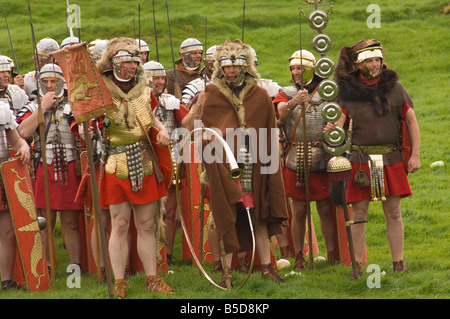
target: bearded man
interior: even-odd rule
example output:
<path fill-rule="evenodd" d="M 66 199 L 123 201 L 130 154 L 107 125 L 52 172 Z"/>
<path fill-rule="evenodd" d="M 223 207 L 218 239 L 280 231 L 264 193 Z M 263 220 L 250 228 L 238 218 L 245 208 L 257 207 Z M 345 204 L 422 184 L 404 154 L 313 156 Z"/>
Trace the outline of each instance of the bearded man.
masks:
<path fill-rule="evenodd" d="M 215 161 L 204 160 L 210 192 L 210 203 L 218 238 L 223 238 L 227 266 L 231 265 L 232 253 L 252 250 L 249 224 L 243 201 L 244 194 L 251 196 L 254 202 L 251 209 L 252 222 L 255 232 L 256 248 L 260 258 L 263 275 L 274 278 L 276 282 L 284 283 L 283 279 L 276 273 L 270 261 L 270 236 L 282 233 L 283 223 L 288 220 L 288 216 L 279 161 L 275 111 L 270 97 L 266 90 L 259 86 L 259 75 L 255 67 L 254 55 L 250 47 L 239 40 L 232 41 L 228 39 L 225 43 L 218 47 L 214 55 L 214 71 L 211 82 L 200 95 L 198 102 L 191 109 L 192 118 L 198 117 L 206 128 L 214 128 L 226 138 L 228 144 L 235 144 L 230 148 L 244 170 L 244 176 L 239 184 L 227 177 L 229 167 L 225 160 L 216 157 Z M 227 273 L 223 272 L 221 285 L 225 287 L 227 282 L 231 282 L 232 277 L 231 268 Z M 261 153 L 267 154 L 272 161 L 262 158 Z M 254 151 L 258 148 L 259 157 Z"/>
<path fill-rule="evenodd" d="M 340 52 L 335 74 L 335 80 L 339 87 L 337 101 L 343 108 L 343 115 L 335 124 L 327 124 L 325 132 L 337 126 L 343 127 L 347 119 L 353 120 L 353 129 L 350 159 L 352 166 L 352 179 L 348 182 L 347 193 L 347 202 L 352 204 L 352 215 L 355 221 L 367 219 L 370 201 L 381 200 L 386 221 L 387 236 L 391 251 L 394 271 L 406 271 L 403 260 L 403 248 L 404 236 L 400 205 L 401 198 L 413 195 L 406 173 L 412 173 L 420 168 L 420 134 L 411 99 L 399 80 L 398 74 L 387 66 L 384 60 L 384 49 L 378 40 L 362 40 L 350 47 L 344 45 Z M 362 259 L 365 242 L 365 223 L 352 225 L 352 233 L 358 270 L 353 279 L 359 278 L 362 274 Z M 404 118 L 408 124 L 412 146 L 411 155 L 405 166 L 402 156 L 401 122 Z"/>

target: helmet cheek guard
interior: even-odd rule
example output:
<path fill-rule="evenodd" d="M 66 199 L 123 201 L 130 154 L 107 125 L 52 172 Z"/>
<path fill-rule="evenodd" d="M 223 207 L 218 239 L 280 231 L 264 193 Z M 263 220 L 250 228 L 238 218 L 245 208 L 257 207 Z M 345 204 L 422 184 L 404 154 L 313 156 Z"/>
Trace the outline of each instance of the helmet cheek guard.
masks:
<path fill-rule="evenodd" d="M 304 85 L 309 84 L 312 80 L 314 76 L 314 72 L 315 66 L 316 61 L 314 55 L 310 52 L 306 50 L 298 50 L 292 54 L 289 60 L 290 63 L 290 67 L 295 66 L 303 66 L 302 77 L 302 81 Z"/>
<path fill-rule="evenodd" d="M 43 66 L 40 71 L 38 79 L 39 87 L 39 94 L 44 97 L 48 92 L 45 84 L 43 81 L 44 78 L 56 78 L 58 81 L 55 90 L 55 95 L 59 98 L 63 96 L 64 92 L 64 86 L 65 80 L 61 69 L 58 65 L 49 63 Z"/>
<path fill-rule="evenodd" d="M 246 68 L 248 65 L 247 58 L 244 56 L 240 56 L 236 57 L 233 55 L 230 57 L 223 57 L 219 59 L 219 65 L 220 65 L 222 69 L 222 71 L 225 66 L 240 66 L 240 69 L 236 79 L 231 83 L 227 81 L 231 86 L 236 87 L 240 86 L 244 83 L 245 79 Z"/>

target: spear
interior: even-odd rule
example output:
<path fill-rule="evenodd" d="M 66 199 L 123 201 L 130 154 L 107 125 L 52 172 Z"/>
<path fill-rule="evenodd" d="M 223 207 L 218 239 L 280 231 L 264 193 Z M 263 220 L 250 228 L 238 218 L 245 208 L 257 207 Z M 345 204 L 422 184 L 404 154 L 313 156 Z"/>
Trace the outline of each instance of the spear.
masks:
<path fill-rule="evenodd" d="M 156 22 L 155 15 L 155 11 L 154 7 L 155 3 L 154 0 L 152 0 L 153 10 L 153 15 L 154 31 L 155 38 L 156 54 L 156 59 L 158 63 L 159 61 L 159 55 L 158 48 L 157 35 Z"/>
<path fill-rule="evenodd" d="M 245 22 L 245 0 L 244 0 L 243 7 L 243 12 L 242 27 L 242 42 L 244 42 L 244 38 Z"/>
<path fill-rule="evenodd" d="M 101 215 L 101 206 L 99 197 L 99 193 L 95 169 L 95 164 L 93 158 L 93 149 L 92 142 L 89 135 L 89 121 L 87 120 L 82 123 L 83 124 L 84 138 L 86 146 L 90 179 L 92 189 L 93 205 L 93 212 L 96 218 L 97 224 L 97 228 L 99 232 L 100 236 L 100 244 L 101 252 L 104 262 L 107 285 L 108 292 L 109 298 L 113 298 L 113 290 L 111 278 L 111 270 L 109 262 L 109 258 L 107 249 L 106 236 L 104 231 L 103 222 Z M 73 32 L 72 28 L 68 25 L 70 32 L 71 39 L 73 37 Z M 69 6 L 69 0 L 67 0 L 67 9 Z M 80 25 L 78 20 L 77 26 Z M 101 261 L 98 259 L 98 264 Z M 79 17 L 77 14 L 77 20 Z M 78 8 L 77 13 L 78 15 Z"/>
<path fill-rule="evenodd" d="M 141 31 L 140 14 L 140 2 L 138 5 L 138 39 L 139 53 L 141 50 Z"/>
<path fill-rule="evenodd" d="M 307 141 L 306 118 L 306 106 L 303 102 L 301 106 L 302 126 L 303 130 L 304 158 L 304 168 L 305 190 L 305 194 L 306 210 L 308 222 L 308 238 L 309 252 L 310 268 L 314 268 L 313 255 L 312 232 L 312 220 L 310 204 L 310 197 L 309 176 L 308 153 Z M 302 55 L 302 42 L 301 21 L 301 17 L 302 13 L 300 10 L 299 19 L 300 43 L 300 63 L 303 64 Z M 304 90 L 303 76 L 302 72 L 301 79 L 301 90 Z"/>
<path fill-rule="evenodd" d="M 166 8 L 169 31 L 169 34 L 171 46 L 172 61 L 173 65 L 174 75 L 174 96 L 181 100 L 182 96 L 181 94 L 181 90 L 178 83 L 178 79 L 176 73 L 176 68 L 174 55 L 173 46 L 172 35 L 171 31 L 171 27 L 169 15 L 168 3 L 167 0 L 166 1 Z"/>
<path fill-rule="evenodd" d="M 11 47 L 15 64 L 15 69 L 17 70 L 17 74 L 20 74 L 19 67 L 16 56 L 11 36 L 10 31 L 8 24 L 6 15 L 5 10 L 6 9 L 2 8 L 3 9 L 3 13 L 7 29 L 9 37 Z"/>
<path fill-rule="evenodd" d="M 45 194 L 46 208 L 47 228 L 49 249 L 50 267 L 50 277 L 53 282 L 55 278 L 55 264 L 54 247 L 53 228 L 50 214 L 50 210 L 49 187 L 47 166 L 46 147 L 46 137 L 44 131 L 44 125 L 45 121 L 44 116 L 42 109 L 41 103 L 40 94 L 38 75 L 38 70 L 40 70 L 40 66 L 37 49 L 34 30 L 30 5 L 28 0 L 28 9 L 30 17 L 30 24 L 32 36 L 32 40 L 34 53 L 35 57 L 35 76 L 37 91 L 38 91 L 36 95 L 38 106 L 38 114 L 39 130 L 42 162 Z"/>

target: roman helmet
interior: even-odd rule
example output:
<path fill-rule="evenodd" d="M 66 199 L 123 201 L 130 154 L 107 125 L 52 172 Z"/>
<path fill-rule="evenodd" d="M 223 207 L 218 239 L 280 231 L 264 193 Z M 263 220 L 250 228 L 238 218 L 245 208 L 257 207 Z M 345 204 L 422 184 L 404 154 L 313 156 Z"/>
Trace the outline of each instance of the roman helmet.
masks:
<path fill-rule="evenodd" d="M 4 72 L 5 71 L 9 72 L 9 73 L 11 77 L 11 62 L 9 58 L 5 56 L 0 56 L 0 72 Z M 2 83 L 1 78 L 0 81 L 0 91 L 2 91 L 8 86 L 3 86 Z"/>
<path fill-rule="evenodd" d="M 354 45 L 356 46 L 355 51 L 353 55 L 354 62 L 358 65 L 365 62 L 368 58 L 381 58 L 381 63 L 383 66 L 383 49 L 380 42 L 376 40 L 363 40 Z M 366 64 L 364 69 L 363 67 L 361 71 L 362 71 L 365 77 L 374 79 L 378 77 L 382 73 L 383 67 L 381 67 L 378 74 L 373 74 L 369 67 Z"/>
<path fill-rule="evenodd" d="M 339 54 L 338 63 L 336 69 L 337 72 L 340 73 L 344 72 L 349 74 L 358 71 L 358 64 L 364 63 L 365 59 L 377 57 L 382 60 L 382 66 L 379 74 L 372 74 L 369 68 L 366 67 L 367 71 L 362 71 L 366 77 L 374 79 L 381 75 L 383 69 L 388 68 L 384 61 L 384 50 L 380 42 L 374 39 L 368 40 L 361 40 L 354 44 L 353 46 L 349 47 L 345 45 L 341 49 Z"/>
<path fill-rule="evenodd" d="M 97 63 L 97 67 L 100 73 L 106 73 L 112 71 L 117 80 L 124 81 L 128 81 L 131 79 L 121 79 L 117 72 L 117 67 L 120 63 L 129 61 L 133 61 L 138 63 L 139 65 L 138 69 L 142 68 L 140 64 L 139 49 L 134 38 L 121 37 L 117 38 L 114 38 L 108 41 L 101 57 Z"/>
<path fill-rule="evenodd" d="M 259 75 L 256 69 L 255 62 L 255 56 L 250 47 L 238 39 L 232 41 L 228 38 L 224 44 L 217 47 L 214 56 L 214 68 L 213 79 L 220 79 L 224 77 L 223 68 L 226 66 L 240 66 L 240 72 L 236 80 L 232 83 L 227 83 L 233 87 L 241 86 L 244 83 L 246 74 L 253 76 L 259 80 Z"/>
<path fill-rule="evenodd" d="M 218 46 L 217 45 L 213 45 L 206 51 L 205 56 L 204 62 L 205 66 L 208 70 L 207 71 L 208 73 L 212 73 L 214 69 L 214 58 L 213 56 Z"/>
<path fill-rule="evenodd" d="M 10 65 L 10 68 L 11 74 L 14 76 L 18 74 L 14 72 L 15 65 L 13 61 L 10 57 L 2 55 L 0 55 L 1 58 L 5 58 L 9 61 Z"/>
<path fill-rule="evenodd" d="M 95 62 L 99 60 L 101 57 L 105 49 L 108 42 L 108 40 L 104 40 L 98 39 L 91 42 L 89 48 L 89 52 Z"/>
<path fill-rule="evenodd" d="M 167 84 L 166 72 L 165 69 L 161 63 L 152 60 L 144 64 L 143 67 L 145 71 L 147 79 L 148 79 L 150 86 L 151 87 L 153 87 L 153 77 L 156 76 L 161 76 L 165 77 L 166 81 L 166 86 Z"/>
<path fill-rule="evenodd" d="M 192 51 L 199 51 L 197 50 L 203 51 L 203 46 L 201 42 L 196 39 L 192 38 L 187 38 L 189 39 L 184 40 L 180 46 L 180 52 L 183 56 L 183 63 L 186 68 L 187 69 L 191 71 L 195 70 L 199 67 L 194 60 L 191 54 Z"/>
<path fill-rule="evenodd" d="M 294 66 L 303 66 L 304 68 L 302 74 L 303 84 L 305 85 L 309 84 L 312 80 L 314 76 L 314 71 L 316 60 L 313 54 L 309 51 L 302 49 L 304 50 L 298 50 L 293 53 L 289 59 L 290 67 Z"/>
<path fill-rule="evenodd" d="M 54 39 L 47 37 L 48 38 L 41 39 L 36 45 L 37 53 L 40 58 L 40 62 L 46 64 L 51 62 L 51 59 L 50 54 L 55 51 L 59 50 L 59 45 Z"/>
<path fill-rule="evenodd" d="M 143 40 L 141 39 L 136 39 L 136 42 L 138 46 L 140 54 L 142 55 L 142 53 L 147 52 L 147 56 L 145 62 L 143 59 L 142 62 L 145 63 L 148 61 L 148 60 L 150 52 L 148 44 Z"/>
<path fill-rule="evenodd" d="M 55 78 L 59 80 L 56 87 L 55 94 L 58 98 L 63 96 L 64 92 L 64 86 L 65 80 L 61 69 L 58 65 L 51 63 L 44 65 L 41 69 L 39 73 L 38 81 L 39 83 L 39 92 L 41 96 L 45 96 L 47 92 L 45 85 L 43 81 L 44 78 Z"/>
<path fill-rule="evenodd" d="M 77 37 L 67 37 L 61 42 L 60 49 L 65 48 L 63 47 L 69 46 L 71 45 L 80 43 L 80 39 Z"/>

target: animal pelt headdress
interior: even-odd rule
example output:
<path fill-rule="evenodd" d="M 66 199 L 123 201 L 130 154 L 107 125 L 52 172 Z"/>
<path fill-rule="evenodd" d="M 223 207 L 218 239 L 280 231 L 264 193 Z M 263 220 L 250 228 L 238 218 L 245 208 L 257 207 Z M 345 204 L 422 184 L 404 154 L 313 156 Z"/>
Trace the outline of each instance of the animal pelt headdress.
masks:
<path fill-rule="evenodd" d="M 233 41 L 227 39 L 223 44 L 217 47 L 213 55 L 214 63 L 214 71 L 212 77 L 212 83 L 225 95 L 232 105 L 236 107 L 241 124 L 241 125 L 245 125 L 245 107 L 240 107 L 244 98 L 247 93 L 254 85 L 258 85 L 260 82 L 260 77 L 256 67 L 255 58 L 256 58 L 254 53 L 250 46 L 237 39 Z M 220 63 L 220 59 L 229 59 L 232 61 L 240 57 L 244 57 L 245 59 L 246 72 L 244 78 L 244 88 L 240 91 L 238 99 L 227 85 L 227 81 Z"/>
<path fill-rule="evenodd" d="M 373 40 L 362 40 L 350 47 L 344 45 L 339 53 L 338 62 L 335 70 L 334 79 L 339 87 L 339 91 L 338 100 L 357 101 L 372 101 L 375 110 L 378 114 L 382 115 L 391 111 L 390 103 L 387 97 L 388 94 L 398 81 L 398 75 L 395 71 L 390 69 L 383 59 L 382 71 L 377 85 L 368 86 L 359 78 L 360 72 L 356 63 L 356 59 L 359 52 L 364 49 L 370 47 L 381 47 L 380 41 Z"/>
<path fill-rule="evenodd" d="M 229 58 L 233 60 L 241 56 L 246 58 L 247 73 L 259 81 L 260 76 L 256 68 L 255 59 L 256 58 L 250 46 L 237 39 L 232 41 L 228 38 L 223 44 L 217 47 L 215 52 L 213 56 L 214 62 L 214 71 L 212 77 L 214 79 L 220 79 L 224 77 L 224 73 L 220 64 L 220 59 L 225 58 Z"/>
<path fill-rule="evenodd" d="M 137 44 L 135 39 L 131 38 L 123 37 L 115 38 L 109 40 L 103 53 L 100 59 L 97 63 L 97 67 L 100 73 L 105 73 L 113 70 L 112 61 L 113 56 L 117 54 L 120 51 L 126 51 L 133 55 L 139 56 L 139 48 Z M 142 67 L 140 63 L 139 67 Z"/>

